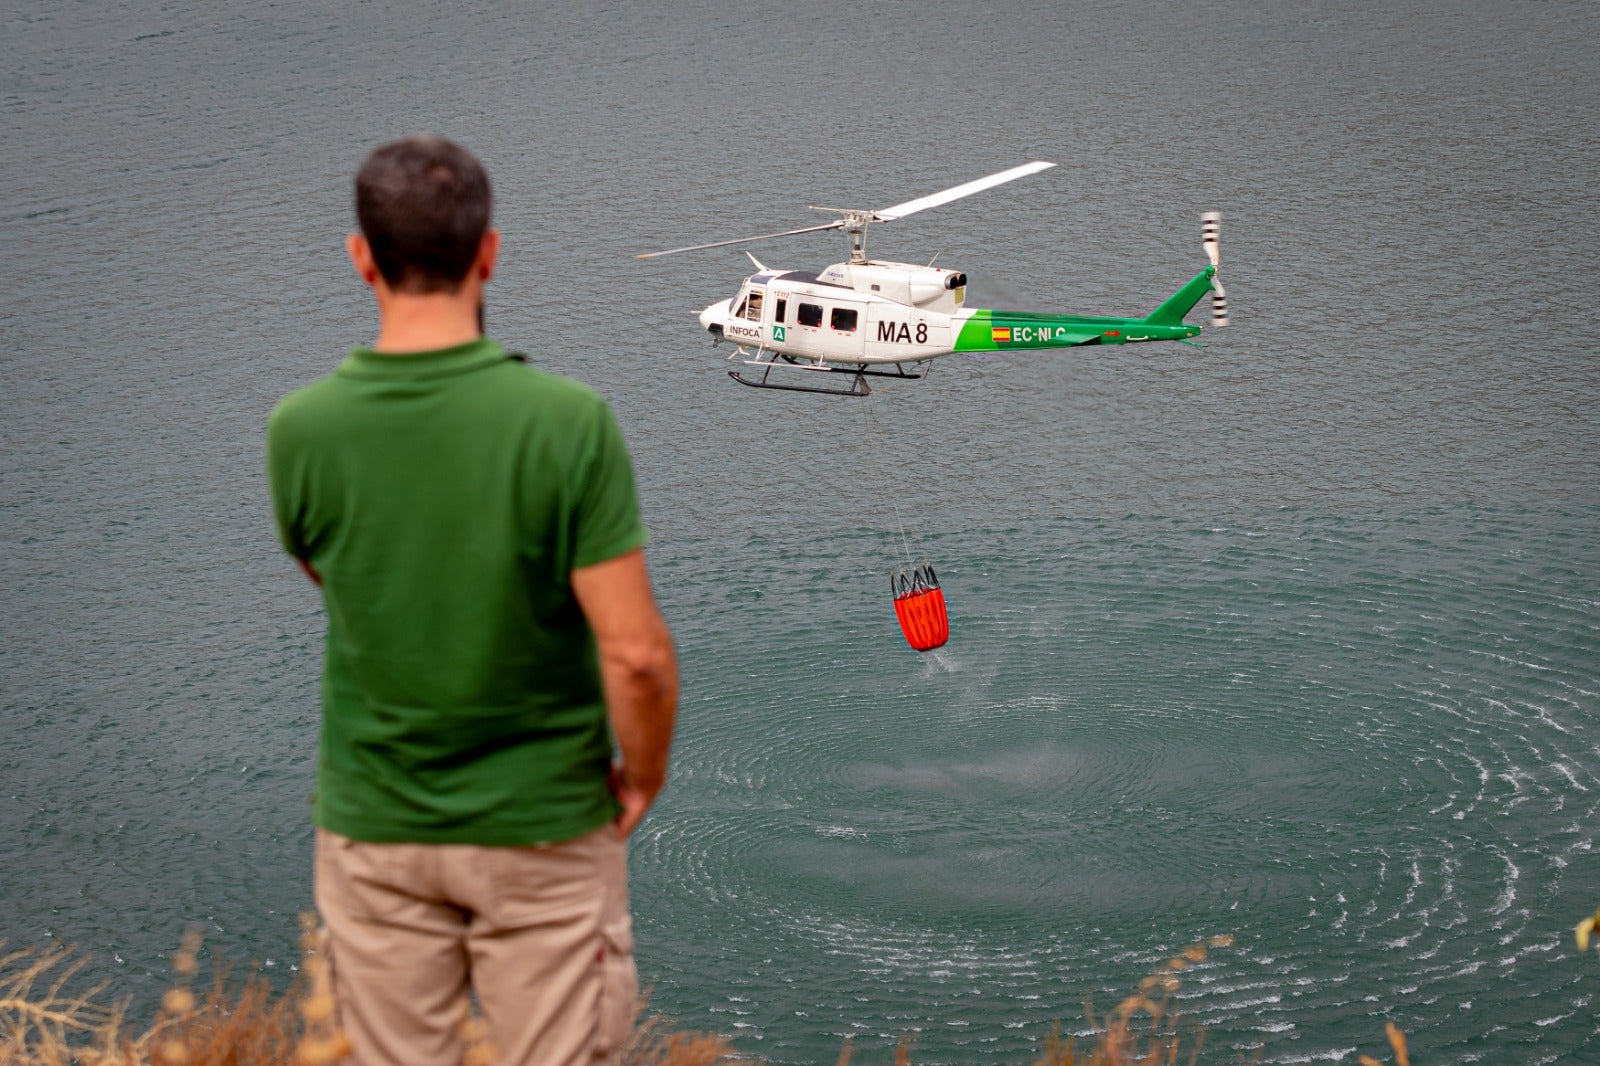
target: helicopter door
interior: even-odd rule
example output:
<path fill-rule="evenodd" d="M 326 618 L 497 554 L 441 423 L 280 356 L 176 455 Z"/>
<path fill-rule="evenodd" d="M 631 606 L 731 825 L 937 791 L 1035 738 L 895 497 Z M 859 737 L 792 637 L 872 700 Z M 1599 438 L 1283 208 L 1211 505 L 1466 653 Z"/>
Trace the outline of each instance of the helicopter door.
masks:
<path fill-rule="evenodd" d="M 827 334 L 828 352 L 827 357 L 860 360 L 864 348 L 863 338 L 865 334 L 865 307 L 858 304 L 839 304 L 830 308 Z"/>
<path fill-rule="evenodd" d="M 793 311 L 794 325 L 786 330 L 787 347 L 794 354 L 815 359 L 857 361 L 862 356 L 865 318 L 863 305 L 800 295 Z"/>
<path fill-rule="evenodd" d="M 814 358 L 820 355 L 824 349 L 822 333 L 826 312 L 820 301 L 812 297 L 798 296 L 792 313 L 794 317 L 794 325 L 785 329 L 786 350 L 792 354 Z"/>

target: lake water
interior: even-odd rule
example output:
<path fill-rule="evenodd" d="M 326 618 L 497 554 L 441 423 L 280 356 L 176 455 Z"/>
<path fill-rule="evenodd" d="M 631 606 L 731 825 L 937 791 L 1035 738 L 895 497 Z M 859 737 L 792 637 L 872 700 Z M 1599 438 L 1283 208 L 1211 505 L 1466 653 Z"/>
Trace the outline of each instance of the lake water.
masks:
<path fill-rule="evenodd" d="M 639 835 L 632 860 L 641 964 L 656 1009 L 779 1063 L 834 1062 L 844 1035 L 872 1062 L 910 1034 L 920 1063 L 1028 1062 L 1057 1022 L 1075 1033 L 1171 953 L 1213 934 L 1238 940 L 1186 974 L 1180 1000 L 1218 1061 L 1345 1062 L 1383 1051 L 1386 1019 L 1406 1029 L 1419 1062 L 1600 1062 L 1600 959 L 1577 955 L 1570 930 L 1600 902 L 1600 361 L 1595 340 L 1600 7 L 1562 0 L 1287 4 L 679 3 L 453 4 L 448 15 L 381 5 L 132 3 L 5 3 L 0 71 L 0 937 L 12 945 L 78 944 L 99 976 L 151 1003 L 185 925 L 202 923 L 212 953 L 287 973 L 310 883 L 308 806 L 322 622 L 318 598 L 273 544 L 260 457 L 263 419 L 279 394 L 324 372 L 374 329 L 369 300 L 341 258 L 353 168 L 376 143 L 419 129 L 450 134 L 489 163 L 507 252 L 489 304 L 491 332 L 611 397 L 636 455 L 659 594 L 684 660 L 682 723 L 671 787 Z M 642 263 L 637 252 L 818 223 L 808 203 L 879 208 L 1033 159 L 1059 168 L 871 232 L 874 254 L 964 269 L 973 305 L 1143 314 L 1200 268 L 1199 212 L 1223 211 L 1222 264 L 1235 322 L 1203 347 L 1135 346 L 948 360 L 865 401 L 763 393 L 734 386 L 693 316 L 748 271 L 733 248 Z M 909 554 L 937 565 L 952 609 L 952 642 L 928 657 L 907 650 L 893 624 L 886 575 Z M 766 264 L 815 270 L 844 255 L 837 234 L 753 248 Z"/>

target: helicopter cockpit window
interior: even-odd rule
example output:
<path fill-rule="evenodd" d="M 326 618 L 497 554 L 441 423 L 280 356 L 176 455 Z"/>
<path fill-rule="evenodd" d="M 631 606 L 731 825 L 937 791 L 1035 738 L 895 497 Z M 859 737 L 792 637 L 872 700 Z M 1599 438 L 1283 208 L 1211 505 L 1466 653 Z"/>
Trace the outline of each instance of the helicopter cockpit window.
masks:
<path fill-rule="evenodd" d="M 858 313 L 855 309 L 833 308 L 830 322 L 832 329 L 843 332 L 851 332 L 857 328 Z"/>
<path fill-rule="evenodd" d="M 764 293 L 760 290 L 752 290 L 749 295 L 742 311 L 742 316 L 747 320 L 760 322 L 761 312 Z"/>
<path fill-rule="evenodd" d="M 822 306 L 806 303 L 799 303 L 798 308 L 798 325 L 805 327 L 820 327 L 823 319 Z"/>

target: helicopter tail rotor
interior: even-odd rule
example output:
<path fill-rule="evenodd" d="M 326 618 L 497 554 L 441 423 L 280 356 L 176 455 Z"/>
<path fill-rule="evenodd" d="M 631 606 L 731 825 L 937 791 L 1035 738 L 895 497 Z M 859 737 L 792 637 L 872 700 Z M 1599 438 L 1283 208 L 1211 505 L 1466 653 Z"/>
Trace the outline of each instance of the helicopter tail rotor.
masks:
<path fill-rule="evenodd" d="M 1211 284 L 1213 292 L 1212 299 L 1212 328 L 1221 328 L 1228 325 L 1228 311 L 1225 291 L 1216 272 L 1219 267 L 1219 240 L 1221 212 L 1211 211 L 1202 214 L 1202 243 L 1213 269 Z"/>

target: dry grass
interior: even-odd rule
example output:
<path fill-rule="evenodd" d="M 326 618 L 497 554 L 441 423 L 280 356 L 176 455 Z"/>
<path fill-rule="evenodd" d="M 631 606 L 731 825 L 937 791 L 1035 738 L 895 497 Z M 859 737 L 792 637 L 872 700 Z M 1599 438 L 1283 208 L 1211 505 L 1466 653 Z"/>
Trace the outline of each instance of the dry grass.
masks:
<path fill-rule="evenodd" d="M 197 970 L 198 937 L 188 937 L 173 961 L 178 983 L 165 994 L 154 1024 L 137 1032 L 130 1029 L 122 1006 L 106 1004 L 103 987 L 70 992 L 85 962 L 61 948 L 0 953 L 0 1066 L 330 1066 L 346 1060 L 349 1045 L 337 1028 L 331 983 L 311 922 L 303 928 L 304 959 L 297 983 L 280 996 L 256 973 L 237 983 L 220 976 L 199 996 L 190 988 Z M 1203 1030 L 1182 1024 L 1174 1001 L 1183 969 L 1205 960 L 1210 950 L 1232 944 L 1229 936 L 1195 944 L 1165 962 L 1131 994 L 1098 1019 L 1091 1007 L 1087 1017 L 1096 1034 L 1083 1047 L 1057 1030 L 1048 1037 L 1034 1066 L 1194 1066 L 1203 1050 Z M 724 1036 L 676 1030 L 666 1018 L 651 1016 L 639 1025 L 623 1057 L 627 1066 L 705 1066 L 730 1062 L 759 1063 L 759 1059 L 740 1055 Z M 467 1016 L 462 1022 L 467 1045 L 462 1066 L 489 1066 L 493 1057 L 479 1020 Z M 1403 1034 L 1391 1024 L 1387 1033 L 1397 1066 L 1409 1066 Z M 895 1050 L 895 1066 L 911 1065 L 915 1046 L 907 1042 Z M 850 1065 L 854 1051 L 848 1041 L 841 1050 L 837 1066 Z M 1362 1066 L 1382 1066 L 1377 1060 L 1362 1055 Z"/>
<path fill-rule="evenodd" d="M 164 995 L 154 1023 L 137 1032 L 129 1027 L 123 1005 L 107 1002 L 104 985 L 71 992 L 86 961 L 61 947 L 0 953 L 0 1066 L 333 1066 L 348 1059 L 349 1044 L 337 1025 L 331 981 L 313 920 L 303 920 L 301 977 L 285 992 L 277 995 L 259 973 L 235 982 L 220 974 L 207 992 L 197 995 L 191 986 L 198 969 L 199 937 L 192 933 L 172 960 L 177 981 Z M 725 1037 L 676 1031 L 661 1017 L 649 1017 L 637 1027 L 624 1056 L 627 1066 L 705 1066 L 739 1059 Z M 468 1015 L 462 1021 L 465 1049 L 461 1066 L 489 1066 L 493 1059 L 481 1019 Z"/>
<path fill-rule="evenodd" d="M 666 1018 L 655 1015 L 646 1017 L 636 1028 L 623 1056 L 626 1066 L 712 1066 L 717 1063 L 736 1061 L 751 1061 L 738 1055 L 729 1041 L 718 1035 L 675 1030 Z"/>
<path fill-rule="evenodd" d="M 82 992 L 67 992 L 84 964 L 61 947 L 0 955 L 0 1066 L 289 1066 L 329 1066 L 344 1057 L 348 1049 L 333 1023 L 333 1001 L 325 964 L 317 953 L 308 930 L 305 962 L 300 982 L 287 994 L 277 996 L 258 973 L 236 983 L 219 973 L 210 989 L 197 995 L 191 986 L 198 967 L 199 936 L 191 933 L 172 960 L 178 982 L 164 994 L 155 1022 L 138 1032 L 128 1028 L 123 1006 L 104 1002 L 102 985 Z"/>
<path fill-rule="evenodd" d="M 1198 1062 L 1203 1046 L 1203 1029 L 1183 1027 L 1174 999 L 1182 981 L 1178 975 L 1190 966 L 1205 961 L 1211 950 L 1232 945 L 1232 936 L 1219 936 L 1192 945 L 1170 959 L 1140 983 L 1136 992 L 1125 998 L 1099 1020 L 1091 1006 L 1086 1006 L 1087 1018 L 1097 1035 L 1091 1044 L 1081 1050 L 1073 1040 L 1063 1040 L 1058 1031 L 1047 1040 L 1043 1055 L 1035 1060 L 1035 1066 L 1175 1066 L 1180 1060 L 1187 1064 Z"/>

